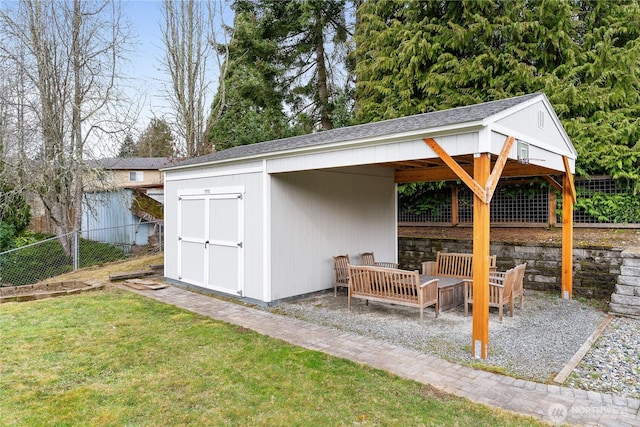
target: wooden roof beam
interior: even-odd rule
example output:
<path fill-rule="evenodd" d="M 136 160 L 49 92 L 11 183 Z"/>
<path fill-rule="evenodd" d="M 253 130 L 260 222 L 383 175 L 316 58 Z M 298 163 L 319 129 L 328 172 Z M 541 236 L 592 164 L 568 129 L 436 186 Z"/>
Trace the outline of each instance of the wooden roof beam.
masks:
<path fill-rule="evenodd" d="M 439 166 L 436 167 L 406 170 L 397 170 L 395 173 L 395 182 L 399 183 L 444 181 L 461 179 L 448 166 Z M 533 165 L 524 165 L 510 160 L 505 166 L 500 177 L 524 177 L 547 176 L 555 172 L 546 168 Z M 473 166 L 469 165 L 460 165 L 470 176 L 473 172 Z"/>

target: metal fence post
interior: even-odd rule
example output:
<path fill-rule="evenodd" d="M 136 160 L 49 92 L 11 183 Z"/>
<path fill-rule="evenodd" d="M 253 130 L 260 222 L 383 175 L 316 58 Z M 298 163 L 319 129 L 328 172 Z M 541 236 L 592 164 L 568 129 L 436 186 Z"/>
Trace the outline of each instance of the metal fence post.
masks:
<path fill-rule="evenodd" d="M 74 249 L 73 264 L 73 268 L 76 272 L 79 268 L 79 235 L 80 231 L 76 230 L 74 233 Z"/>

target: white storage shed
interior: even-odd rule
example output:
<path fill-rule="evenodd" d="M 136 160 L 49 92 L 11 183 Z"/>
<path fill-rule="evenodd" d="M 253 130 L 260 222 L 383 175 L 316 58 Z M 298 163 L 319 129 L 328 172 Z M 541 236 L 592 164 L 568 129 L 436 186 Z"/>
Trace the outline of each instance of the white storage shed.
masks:
<path fill-rule="evenodd" d="M 489 202 L 499 176 L 545 176 L 559 188 L 572 187 L 576 152 L 545 94 L 533 94 L 503 100 L 343 128 L 296 137 L 237 147 L 181 162 L 165 169 L 165 277 L 173 281 L 266 303 L 311 292 L 332 288 L 332 255 L 348 254 L 355 263 L 360 252 L 374 251 L 378 260 L 397 261 L 397 208 L 396 185 L 402 182 L 460 179 L 471 187 L 481 204 Z M 478 161 L 485 158 L 494 172 L 488 178 L 478 174 Z M 571 236 L 567 234 L 564 244 L 571 255 Z"/>

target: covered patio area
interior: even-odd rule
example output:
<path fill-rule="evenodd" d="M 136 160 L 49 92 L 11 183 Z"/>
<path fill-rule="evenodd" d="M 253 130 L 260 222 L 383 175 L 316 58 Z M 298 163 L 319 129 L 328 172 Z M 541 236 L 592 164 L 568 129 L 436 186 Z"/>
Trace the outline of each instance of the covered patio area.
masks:
<path fill-rule="evenodd" d="M 474 192 L 473 272 L 474 306 L 471 351 L 473 357 L 487 358 L 489 342 L 488 288 L 489 266 L 489 205 L 500 177 L 544 177 L 563 194 L 562 297 L 570 300 L 572 291 L 572 207 L 575 200 L 573 181 L 576 152 L 544 93 L 322 132 L 314 134 L 234 148 L 183 162 L 165 170 L 165 220 L 166 232 L 165 275 L 169 280 L 266 303 L 330 288 L 332 256 L 346 253 L 355 256 L 361 252 L 374 251 L 380 260 L 397 261 L 397 183 L 458 179 Z"/>

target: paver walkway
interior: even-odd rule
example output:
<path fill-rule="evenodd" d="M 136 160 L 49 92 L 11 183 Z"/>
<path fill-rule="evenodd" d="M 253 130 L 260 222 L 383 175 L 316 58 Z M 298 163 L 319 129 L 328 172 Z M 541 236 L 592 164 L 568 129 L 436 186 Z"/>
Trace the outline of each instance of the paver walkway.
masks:
<path fill-rule="evenodd" d="M 381 341 L 321 326 L 224 301 L 176 287 L 171 286 L 164 289 L 153 291 L 136 291 L 142 295 L 219 320 L 249 328 L 263 334 L 303 347 L 347 359 L 391 372 L 399 376 L 433 386 L 444 391 L 482 403 L 519 413 L 533 416 L 552 423 L 565 423 L 592 426 L 640 426 L 640 400 L 581 390 L 520 380 L 459 365 L 428 355 Z"/>

